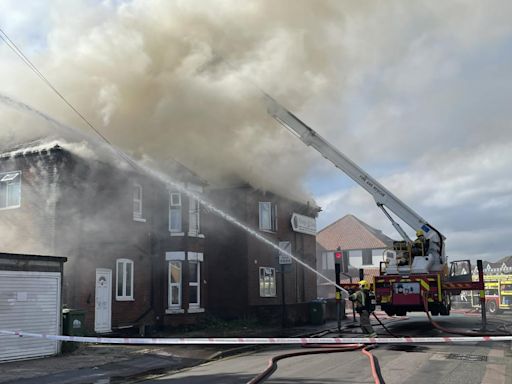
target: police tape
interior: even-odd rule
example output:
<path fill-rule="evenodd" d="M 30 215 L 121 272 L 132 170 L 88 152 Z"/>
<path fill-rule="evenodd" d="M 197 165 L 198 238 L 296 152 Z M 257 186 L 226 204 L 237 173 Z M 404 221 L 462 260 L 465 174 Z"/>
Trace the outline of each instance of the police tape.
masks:
<path fill-rule="evenodd" d="M 226 345 L 271 345 L 334 344 L 385 344 L 408 343 L 453 343 L 503 341 L 512 341 L 512 336 L 472 336 L 450 337 L 410 337 L 388 338 L 369 338 L 365 337 L 355 338 L 341 338 L 337 337 L 331 338 L 300 337 L 282 338 L 125 338 L 72 336 L 40 334 L 21 331 L 14 331 L 0 330 L 0 335 L 40 338 L 55 341 L 65 341 L 85 343 L 122 344 L 165 345 L 205 345 L 209 344 Z"/>

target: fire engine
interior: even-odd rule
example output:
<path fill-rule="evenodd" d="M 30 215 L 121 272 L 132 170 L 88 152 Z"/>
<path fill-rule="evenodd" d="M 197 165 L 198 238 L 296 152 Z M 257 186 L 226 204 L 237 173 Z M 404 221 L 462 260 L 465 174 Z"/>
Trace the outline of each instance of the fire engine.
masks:
<path fill-rule="evenodd" d="M 374 279 L 373 286 L 377 302 L 388 315 L 404 315 L 410 311 L 424 311 L 426 306 L 432 315 L 449 315 L 451 306 L 451 295 L 460 294 L 461 290 L 483 290 L 483 283 L 481 262 L 478 263 L 480 277 L 479 281 L 472 281 L 470 260 L 453 261 L 449 269 L 445 252 L 445 238 L 441 232 L 398 198 L 375 179 L 293 114 L 268 95 L 265 95 L 268 113 L 276 120 L 296 136 L 307 146 L 311 146 L 374 197 L 377 207 L 381 210 L 401 236 L 403 240 L 394 242 L 385 262 L 381 263 L 380 275 Z M 390 211 L 419 234 L 423 235 L 422 246 L 418 247 L 420 239 L 413 241 L 389 212 Z M 354 288 L 353 284 L 344 284 L 344 288 Z"/>

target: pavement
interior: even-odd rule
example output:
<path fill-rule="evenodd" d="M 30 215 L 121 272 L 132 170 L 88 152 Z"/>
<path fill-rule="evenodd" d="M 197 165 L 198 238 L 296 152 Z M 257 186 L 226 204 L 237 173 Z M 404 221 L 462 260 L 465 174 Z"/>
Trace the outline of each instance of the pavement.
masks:
<path fill-rule="evenodd" d="M 8 362 L 0 364 L 0 383 L 5 384 L 15 383 L 20 384 L 78 384 L 91 383 L 100 384 L 125 382 L 129 378 L 131 382 L 139 375 L 161 374 L 165 372 L 174 372 L 210 361 L 245 352 L 259 347 L 251 346 L 244 346 L 240 347 L 220 345 L 201 346 L 197 345 L 168 345 L 164 346 L 89 344 L 81 344 L 75 351 L 45 358 Z M 242 329 L 235 335 L 222 334 L 221 337 L 298 337 L 311 335 L 327 329 L 337 328 L 337 322 L 328 322 L 322 325 L 310 325 L 285 328 L 260 327 L 256 329 Z M 173 333 L 172 337 L 211 337 L 216 336 L 211 334 L 205 335 L 198 332 L 178 335 Z M 342 325 L 352 324 L 352 318 L 343 319 Z"/>

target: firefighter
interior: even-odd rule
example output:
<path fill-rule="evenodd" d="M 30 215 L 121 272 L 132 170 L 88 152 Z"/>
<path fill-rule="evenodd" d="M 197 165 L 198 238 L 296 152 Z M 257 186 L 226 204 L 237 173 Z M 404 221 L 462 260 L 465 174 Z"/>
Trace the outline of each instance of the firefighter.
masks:
<path fill-rule="evenodd" d="M 412 248 L 412 255 L 413 257 L 418 256 L 425 256 L 428 254 L 429 246 L 429 239 L 425 238 L 423 230 L 422 231 L 421 229 L 416 231 L 417 238 L 414 242 Z"/>
<path fill-rule="evenodd" d="M 374 310 L 371 298 L 368 281 L 362 280 L 359 283 L 359 288 L 356 292 L 349 296 L 349 300 L 354 301 L 356 309 L 360 316 L 360 325 L 363 332 L 369 337 L 376 337 L 377 335 L 372 326 L 370 320 L 370 313 Z"/>

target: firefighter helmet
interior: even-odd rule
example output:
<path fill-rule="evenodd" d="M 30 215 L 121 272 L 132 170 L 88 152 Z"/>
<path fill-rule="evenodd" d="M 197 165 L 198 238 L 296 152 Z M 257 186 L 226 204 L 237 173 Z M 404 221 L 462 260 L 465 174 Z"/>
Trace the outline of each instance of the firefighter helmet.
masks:
<path fill-rule="evenodd" d="M 369 283 L 365 280 L 361 280 L 360 282 L 359 280 L 359 285 L 361 289 L 369 289 Z"/>
<path fill-rule="evenodd" d="M 416 231 L 416 235 L 417 237 L 424 236 L 424 231 L 420 229 Z"/>

